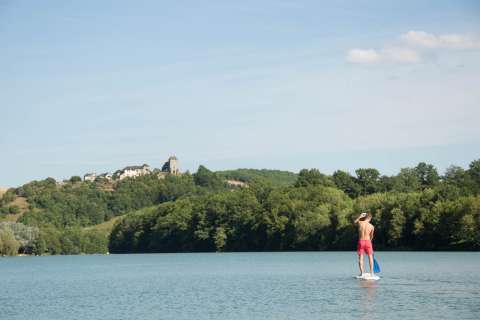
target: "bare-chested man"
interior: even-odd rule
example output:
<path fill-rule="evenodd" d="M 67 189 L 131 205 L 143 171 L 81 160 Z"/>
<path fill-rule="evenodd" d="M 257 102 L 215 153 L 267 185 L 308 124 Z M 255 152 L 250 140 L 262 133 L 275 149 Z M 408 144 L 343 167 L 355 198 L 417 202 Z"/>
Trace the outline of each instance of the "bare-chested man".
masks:
<path fill-rule="evenodd" d="M 366 253 L 369 259 L 370 273 L 372 277 L 374 275 L 373 268 L 374 265 L 373 260 L 373 250 L 372 241 L 374 234 L 374 226 L 370 223 L 372 216 L 370 213 L 361 213 L 359 217 L 353 222 L 358 225 L 359 238 L 357 247 L 358 259 L 358 263 L 360 271 L 360 277 L 364 272 L 364 263 L 363 254 Z"/>

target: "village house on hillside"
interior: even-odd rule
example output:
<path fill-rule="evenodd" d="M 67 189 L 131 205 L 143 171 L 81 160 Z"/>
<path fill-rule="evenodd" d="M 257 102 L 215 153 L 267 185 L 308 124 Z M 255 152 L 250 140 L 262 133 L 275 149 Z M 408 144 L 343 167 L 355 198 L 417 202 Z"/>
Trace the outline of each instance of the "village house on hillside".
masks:
<path fill-rule="evenodd" d="M 107 172 L 99 175 L 95 173 L 88 173 L 84 175 L 84 181 L 93 182 L 100 178 L 110 180 L 122 180 L 126 178 L 133 178 L 152 173 L 157 173 L 158 178 L 165 178 L 165 176 L 169 174 L 176 175 L 180 174 L 178 159 L 176 156 L 170 156 L 166 162 L 163 165 L 161 170 L 158 169 L 152 170 L 149 165 L 145 164 L 141 166 L 128 166 L 120 170 L 118 170 L 113 174 Z"/>
<path fill-rule="evenodd" d="M 149 166 L 150 165 L 145 164 L 141 166 L 129 166 L 124 168 L 124 169 L 116 171 L 113 176 L 118 180 L 122 180 L 129 177 L 137 177 L 143 175 L 148 174 L 152 172 Z"/>
<path fill-rule="evenodd" d="M 93 182 L 97 177 L 96 173 L 88 173 L 84 175 L 84 181 Z"/>
<path fill-rule="evenodd" d="M 113 178 L 113 174 L 108 172 L 101 174 L 96 178 L 102 178 L 108 180 L 112 180 Z"/>

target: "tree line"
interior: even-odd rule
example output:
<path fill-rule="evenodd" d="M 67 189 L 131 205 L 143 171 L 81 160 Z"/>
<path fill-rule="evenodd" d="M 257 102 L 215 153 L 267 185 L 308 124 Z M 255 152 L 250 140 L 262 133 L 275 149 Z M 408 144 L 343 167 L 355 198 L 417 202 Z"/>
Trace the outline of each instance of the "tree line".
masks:
<path fill-rule="evenodd" d="M 14 204 L 15 197 L 24 197 L 30 206 L 16 222 L 0 225 L 0 254 L 24 253 L 45 254 L 62 254 L 120 252 L 242 251 L 287 250 L 350 250 L 354 247 L 356 232 L 351 223 L 353 216 L 363 211 L 372 212 L 376 227 L 375 246 L 380 249 L 449 250 L 477 250 L 480 246 L 479 230 L 480 224 L 480 160 L 474 160 L 467 169 L 451 166 L 441 176 L 433 165 L 421 163 L 414 167 L 401 169 L 398 174 L 390 176 L 382 175 L 374 168 L 357 169 L 354 175 L 339 170 L 328 176 L 315 169 L 305 169 L 296 174 L 281 171 L 245 169 L 213 172 L 201 165 L 195 174 L 169 175 L 163 180 L 152 174 L 111 183 L 106 181 L 84 182 L 76 176 L 60 184 L 50 178 L 10 189 L 0 200 L 0 219 L 19 210 Z M 92 227 L 118 216 L 122 216 L 110 234 Z M 226 184 L 226 179 L 242 180 L 248 184 L 247 188 L 233 189 Z M 30 234 L 29 240 L 25 242 L 25 234 Z"/>
<path fill-rule="evenodd" d="M 354 249 L 356 234 L 352 221 L 359 212 L 367 211 L 373 214 L 377 232 L 374 241 L 376 248 L 390 250 L 478 250 L 480 246 L 480 160 L 472 162 L 467 170 L 451 166 L 441 178 L 434 166 L 422 163 L 413 168 L 402 169 L 397 176 L 381 176 L 376 169 L 357 169 L 355 177 L 344 171 L 337 171 L 331 176 L 323 174 L 316 169 L 302 170 L 293 186 L 276 188 L 260 179 L 251 182 L 250 187 L 233 192 L 223 191 L 185 197 L 176 201 L 162 204 L 155 210 L 142 214 L 127 215 L 111 232 L 109 248 L 111 252 L 123 253 L 129 252 L 240 251 L 315 250 L 349 250 Z"/>

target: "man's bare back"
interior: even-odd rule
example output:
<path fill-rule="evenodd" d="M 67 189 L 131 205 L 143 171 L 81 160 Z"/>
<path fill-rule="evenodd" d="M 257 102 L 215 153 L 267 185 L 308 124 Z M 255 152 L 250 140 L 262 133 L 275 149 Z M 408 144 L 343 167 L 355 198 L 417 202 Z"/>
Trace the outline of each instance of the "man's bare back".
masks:
<path fill-rule="evenodd" d="M 371 240 L 373 239 L 374 227 L 370 222 L 366 221 L 360 221 L 359 220 L 358 225 L 359 240 Z"/>

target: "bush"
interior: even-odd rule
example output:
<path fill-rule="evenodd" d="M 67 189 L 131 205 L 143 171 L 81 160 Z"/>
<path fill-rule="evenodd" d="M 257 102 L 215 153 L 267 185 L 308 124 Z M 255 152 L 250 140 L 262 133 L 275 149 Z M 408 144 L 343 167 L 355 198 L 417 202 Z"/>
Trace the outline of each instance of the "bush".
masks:
<path fill-rule="evenodd" d="M 20 209 L 17 205 L 12 205 L 8 207 L 8 213 L 11 214 L 15 214 L 19 213 Z"/>
<path fill-rule="evenodd" d="M 8 255 L 10 256 L 17 255 L 20 247 L 20 243 L 16 240 L 14 235 L 12 231 L 3 229 L 0 229 L 0 254 L 3 255 Z"/>

